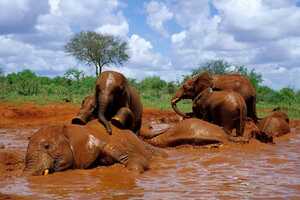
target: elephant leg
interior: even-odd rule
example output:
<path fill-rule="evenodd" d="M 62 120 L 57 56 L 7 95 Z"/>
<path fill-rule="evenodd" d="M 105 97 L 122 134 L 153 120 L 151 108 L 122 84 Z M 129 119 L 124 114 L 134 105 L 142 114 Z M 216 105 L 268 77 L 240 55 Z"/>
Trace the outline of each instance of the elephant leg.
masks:
<path fill-rule="evenodd" d="M 256 97 L 250 97 L 244 102 L 246 102 L 247 110 L 247 117 L 248 117 L 254 120 L 255 123 L 259 122 L 258 121 L 258 119 L 256 111 Z"/>
<path fill-rule="evenodd" d="M 140 131 L 142 123 L 141 120 L 134 120 L 132 131 L 135 133 L 137 134 L 135 135 L 140 135 Z"/>

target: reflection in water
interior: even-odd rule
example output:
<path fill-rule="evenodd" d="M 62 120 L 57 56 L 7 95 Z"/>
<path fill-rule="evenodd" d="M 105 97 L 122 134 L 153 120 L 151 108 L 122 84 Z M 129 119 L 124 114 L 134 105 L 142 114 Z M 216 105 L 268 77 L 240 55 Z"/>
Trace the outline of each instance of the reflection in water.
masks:
<path fill-rule="evenodd" d="M 300 198 L 300 135 L 294 133 L 277 140 L 275 145 L 270 145 L 259 143 L 254 141 L 246 145 L 237 145 L 224 146 L 218 149 L 208 149 L 187 147 L 169 150 L 170 157 L 166 158 L 160 158 L 154 161 L 151 166 L 151 170 L 141 175 L 137 175 L 129 171 L 121 165 L 115 165 L 111 167 L 99 167 L 95 169 L 87 170 L 72 170 L 58 173 L 42 177 L 31 177 L 27 178 L 21 177 L 0 182 L 0 193 L 15 194 L 42 199 L 105 199 L 109 198 L 118 199 L 203 199 L 207 198 L 226 199 L 230 199 L 234 198 L 243 199 L 262 198 L 266 199 L 275 198 L 295 199 Z"/>

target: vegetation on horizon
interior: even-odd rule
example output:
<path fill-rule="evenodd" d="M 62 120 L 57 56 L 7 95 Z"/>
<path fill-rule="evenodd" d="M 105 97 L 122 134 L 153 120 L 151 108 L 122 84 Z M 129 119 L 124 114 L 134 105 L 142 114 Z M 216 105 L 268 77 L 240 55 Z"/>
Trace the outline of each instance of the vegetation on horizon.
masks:
<path fill-rule="evenodd" d="M 51 78 L 50 77 L 40 76 L 29 70 L 24 70 L 20 72 L 4 75 L 0 67 L 0 101 L 12 101 L 16 102 L 33 101 L 38 103 L 59 102 L 67 101 L 79 104 L 86 95 L 93 94 L 96 77 L 92 76 L 86 76 L 83 72 L 73 68 L 66 71 L 64 75 Z M 291 118 L 300 118 L 300 91 L 296 91 L 291 88 L 287 87 L 277 91 L 262 85 L 262 76 L 253 70 L 249 70 L 244 66 L 233 67 L 228 63 L 221 60 L 215 60 L 206 63 L 193 70 L 191 74 L 184 77 L 185 80 L 195 74 L 200 73 L 204 70 L 214 73 L 240 73 L 248 76 L 255 86 L 257 91 L 258 103 L 257 108 L 263 110 L 268 110 L 279 106 L 288 111 Z M 168 82 L 161 79 L 157 76 L 152 76 L 140 81 L 128 78 L 130 84 L 137 88 L 140 93 L 144 106 L 149 107 L 163 109 L 171 109 L 170 100 L 173 95 L 182 82 Z M 186 111 L 191 111 L 191 101 L 187 100 L 179 103 L 179 107 Z M 262 116 L 264 113 L 260 113 Z"/>
<path fill-rule="evenodd" d="M 65 46 L 65 51 L 80 61 L 84 62 L 89 65 L 95 65 L 95 73 L 97 77 L 102 72 L 102 68 L 106 65 L 113 64 L 118 64 L 122 65 L 126 61 L 129 59 L 129 55 L 127 53 L 127 42 L 123 41 L 116 37 L 111 35 L 105 35 L 91 31 L 82 31 L 74 36 Z"/>

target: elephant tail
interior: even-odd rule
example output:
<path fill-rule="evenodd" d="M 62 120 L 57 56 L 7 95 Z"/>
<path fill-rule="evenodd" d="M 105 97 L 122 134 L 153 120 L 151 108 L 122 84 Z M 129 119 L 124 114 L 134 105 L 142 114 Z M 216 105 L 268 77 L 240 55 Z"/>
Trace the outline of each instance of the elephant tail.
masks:
<path fill-rule="evenodd" d="M 242 103 L 244 101 L 241 101 L 239 108 L 239 126 L 238 128 L 239 136 L 243 136 L 245 126 L 245 122 L 246 118 L 244 117 L 247 115 L 246 111 L 247 113 L 246 105 Z"/>

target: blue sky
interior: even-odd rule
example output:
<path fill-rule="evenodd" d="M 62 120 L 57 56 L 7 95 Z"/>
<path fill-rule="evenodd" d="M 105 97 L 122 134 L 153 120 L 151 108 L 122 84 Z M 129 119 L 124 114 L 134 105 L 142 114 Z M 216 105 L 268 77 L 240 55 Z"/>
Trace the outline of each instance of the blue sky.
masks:
<path fill-rule="evenodd" d="M 64 44 L 77 32 L 85 30 L 90 30 L 106 34 L 113 34 L 128 42 L 129 48 L 130 60 L 122 66 L 105 66 L 105 70 L 117 70 L 132 78 L 141 79 L 147 76 L 157 75 L 166 80 L 179 80 L 183 75 L 188 73 L 199 64 L 214 59 L 223 59 L 237 65 L 245 65 L 250 69 L 254 69 L 263 75 L 264 84 L 276 89 L 288 86 L 300 90 L 300 31 L 299 27 L 300 17 L 300 0 L 170 0 L 150 0 L 146 1 L 138 0 L 41 0 L 0 0 L 0 65 L 7 73 L 30 69 L 42 75 L 54 76 L 63 75 L 66 70 L 72 67 L 82 70 L 87 74 L 94 74 L 94 68 L 83 64 L 65 53 L 63 49 Z"/>

